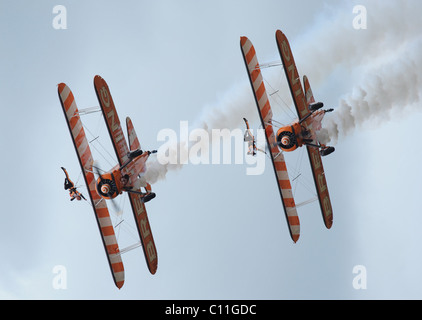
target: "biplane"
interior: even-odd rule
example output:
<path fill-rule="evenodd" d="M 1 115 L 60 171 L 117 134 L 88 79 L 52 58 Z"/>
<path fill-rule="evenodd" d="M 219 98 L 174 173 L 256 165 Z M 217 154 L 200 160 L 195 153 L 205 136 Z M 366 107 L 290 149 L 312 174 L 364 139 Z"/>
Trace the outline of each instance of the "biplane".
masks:
<path fill-rule="evenodd" d="M 58 84 L 58 91 L 59 97 L 88 191 L 89 198 L 93 208 L 115 285 L 120 289 L 124 283 L 124 269 L 119 248 L 107 205 L 106 199 L 113 199 L 124 193 L 128 194 L 132 210 L 148 268 L 151 274 L 155 274 L 157 269 L 157 252 L 144 203 L 155 197 L 150 186 L 141 175 L 146 171 L 145 163 L 152 152 L 142 150 L 131 120 L 128 116 L 126 120 L 128 144 L 124 135 L 108 85 L 103 78 L 97 75 L 94 79 L 94 85 L 96 93 L 118 162 L 112 169 L 102 174 L 95 164 L 74 97 L 68 86 L 64 83 Z M 143 186 L 145 192 L 140 191 Z"/>
<path fill-rule="evenodd" d="M 286 37 L 281 31 L 276 30 L 276 40 L 278 49 L 298 117 L 296 121 L 287 126 L 280 127 L 275 134 L 273 127 L 273 115 L 261 72 L 261 68 L 258 62 L 255 50 L 250 40 L 246 37 L 241 37 L 240 41 L 241 49 L 256 103 L 261 124 L 264 129 L 269 152 L 277 182 L 291 238 L 296 243 L 300 235 L 300 224 L 290 181 L 283 153 L 293 151 L 305 145 L 310 162 L 317 194 L 324 222 L 327 229 L 331 228 L 333 221 L 333 214 L 323 166 L 321 157 L 332 153 L 335 149 L 319 142 L 316 134 L 321 128 L 321 122 L 325 113 L 333 111 L 333 109 L 323 110 L 323 103 L 315 101 L 307 76 L 303 77 L 304 92 L 299 76 L 290 46 Z"/>

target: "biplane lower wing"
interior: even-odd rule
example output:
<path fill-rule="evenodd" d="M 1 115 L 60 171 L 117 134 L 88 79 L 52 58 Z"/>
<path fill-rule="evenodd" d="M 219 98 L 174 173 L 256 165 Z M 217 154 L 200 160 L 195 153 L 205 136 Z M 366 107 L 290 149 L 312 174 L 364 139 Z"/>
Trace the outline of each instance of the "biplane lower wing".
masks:
<path fill-rule="evenodd" d="M 315 185 L 318 195 L 321 210 L 324 222 L 326 228 L 330 229 L 333 223 L 333 216 L 330 198 L 327 186 L 324 170 L 320 153 L 318 148 L 307 146 L 308 155 L 311 165 Z M 304 75 L 303 80 L 306 100 L 308 105 L 315 102 L 308 78 Z"/>
<path fill-rule="evenodd" d="M 117 241 L 105 200 L 100 197 L 96 191 L 96 183 L 92 168 L 93 160 L 89 145 L 87 140 L 85 134 L 73 94 L 67 85 L 61 82 L 58 86 L 58 93 L 72 139 L 78 158 L 88 191 L 90 200 L 93 208 L 104 246 L 114 281 L 116 285 L 119 289 L 124 285 L 124 269 Z"/>
<path fill-rule="evenodd" d="M 97 75 L 94 79 L 94 83 L 95 89 L 106 123 L 118 161 L 121 166 L 126 163 L 129 159 L 128 155 L 129 149 L 121 127 L 119 119 L 109 88 L 105 80 L 101 77 Z M 142 196 L 134 193 L 129 193 L 130 201 L 142 245 L 148 268 L 152 274 L 155 274 L 158 264 L 157 253 L 145 206 L 142 200 Z M 131 131 L 128 133 L 130 138 L 131 144 L 136 143 L 137 139 L 136 134 L 129 118 L 130 126 L 127 128 Z"/>
<path fill-rule="evenodd" d="M 246 37 L 241 37 L 240 44 L 248 74 L 256 102 L 262 125 L 265 129 L 267 143 L 269 148 L 272 162 L 277 181 L 280 194 L 289 228 L 290 235 L 294 242 L 298 241 L 300 234 L 300 224 L 292 191 L 292 189 L 283 155 L 280 151 L 276 143 L 274 132 L 272 125 L 272 112 L 264 84 L 261 72 L 254 48 L 250 40 Z"/>

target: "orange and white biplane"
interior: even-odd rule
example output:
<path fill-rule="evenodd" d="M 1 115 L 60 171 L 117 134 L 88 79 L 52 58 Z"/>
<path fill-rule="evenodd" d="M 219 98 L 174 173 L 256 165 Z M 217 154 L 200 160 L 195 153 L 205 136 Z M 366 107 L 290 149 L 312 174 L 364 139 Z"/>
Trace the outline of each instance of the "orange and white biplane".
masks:
<path fill-rule="evenodd" d="M 326 228 L 330 229 L 333 221 L 333 214 L 321 157 L 332 153 L 334 149 L 319 142 L 316 134 L 321 128 L 321 122 L 326 112 L 334 111 L 331 109 L 322 111 L 323 103 L 315 101 L 307 77 L 303 76 L 304 92 L 298 73 L 290 46 L 286 36 L 278 29 L 276 35 L 276 41 L 285 73 L 298 117 L 298 119 L 289 125 L 279 128 L 275 135 L 273 128 L 273 115 L 261 72 L 261 68 L 258 62 L 255 50 L 250 40 L 246 37 L 241 37 L 240 41 L 241 49 L 258 109 L 262 126 L 265 130 L 265 134 L 277 182 L 289 229 L 290 235 L 295 243 L 300 237 L 300 224 L 284 157 L 283 152 L 291 152 L 302 146 L 306 146 L 310 162 L 322 214 Z"/>
<path fill-rule="evenodd" d="M 122 130 L 115 106 L 107 84 L 103 78 L 95 75 L 94 86 L 103 116 L 119 163 L 108 172 L 103 173 L 95 166 L 91 151 L 74 97 L 68 86 L 64 83 L 58 84 L 58 92 L 61 103 L 87 188 L 89 197 L 93 208 L 115 284 L 120 289 L 124 283 L 124 268 L 117 240 L 105 199 L 112 199 L 126 192 L 129 198 L 148 268 L 151 274 L 155 274 L 157 269 L 157 252 L 144 203 L 154 198 L 155 194 L 151 192 L 151 187 L 142 176 L 146 169 L 145 163 L 152 152 L 141 150 L 140 144 L 130 118 L 126 117 L 128 144 Z M 141 187 L 145 187 L 145 192 L 141 192 Z M 96 180 L 94 173 L 98 175 Z"/>

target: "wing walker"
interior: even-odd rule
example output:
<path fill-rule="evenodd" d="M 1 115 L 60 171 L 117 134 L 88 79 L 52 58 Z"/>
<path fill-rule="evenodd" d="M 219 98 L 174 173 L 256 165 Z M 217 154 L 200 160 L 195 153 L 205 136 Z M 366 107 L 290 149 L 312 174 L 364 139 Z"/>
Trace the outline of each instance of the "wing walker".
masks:
<path fill-rule="evenodd" d="M 307 76 L 303 77 L 303 89 L 289 43 L 286 37 L 281 31 L 276 30 L 276 42 L 297 114 L 299 118 L 289 125 L 280 128 L 274 134 L 273 123 L 273 115 L 264 84 L 260 66 L 258 62 L 255 50 L 250 40 L 246 37 L 241 37 L 240 41 L 241 49 L 248 74 L 253 91 L 262 127 L 265 128 L 265 135 L 275 174 L 291 237 L 296 243 L 300 235 L 300 224 L 284 157 L 283 152 L 291 152 L 303 146 L 307 149 L 319 202 L 323 218 L 326 228 L 330 229 L 333 222 L 333 214 L 323 166 L 321 156 L 326 156 L 334 151 L 334 147 L 327 146 L 319 142 L 316 134 L 321 128 L 321 122 L 325 114 L 334 110 L 333 109 L 323 110 L 323 102 L 315 102 Z M 248 132 L 249 126 L 245 118 Z M 255 142 L 253 137 L 253 146 Z"/>

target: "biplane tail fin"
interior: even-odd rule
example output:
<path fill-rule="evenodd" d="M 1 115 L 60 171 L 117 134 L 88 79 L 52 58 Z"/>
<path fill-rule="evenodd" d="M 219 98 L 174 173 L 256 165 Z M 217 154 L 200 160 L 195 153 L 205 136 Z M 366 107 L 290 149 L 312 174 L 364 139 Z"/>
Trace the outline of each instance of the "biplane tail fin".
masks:
<path fill-rule="evenodd" d="M 286 165 L 283 154 L 280 152 L 276 143 L 274 131 L 272 125 L 272 112 L 260 69 L 255 50 L 250 40 L 246 37 L 241 37 L 240 42 L 241 49 L 249 78 L 253 91 L 262 126 L 265 128 L 265 134 L 272 161 L 274 172 L 277 180 L 279 191 L 284 209 L 285 214 L 289 229 L 290 235 L 294 242 L 298 241 L 300 234 L 300 225 L 290 181 L 288 174 Z"/>
<path fill-rule="evenodd" d="M 130 151 L 136 150 L 141 148 L 139 141 L 137 137 L 136 132 L 132 123 L 131 119 L 128 117 L 126 117 L 127 135 L 128 136 L 129 148 Z"/>
<path fill-rule="evenodd" d="M 64 113 L 72 139 L 78 158 L 84 178 L 86 184 L 89 192 L 88 193 L 95 215 L 102 239 L 103 244 L 106 252 L 109 264 L 115 284 L 120 289 L 124 283 L 124 269 L 117 241 L 112 223 L 106 203 L 96 192 L 96 180 L 93 173 L 93 160 L 89 145 L 80 118 L 73 94 L 66 84 L 60 82 L 58 89 L 59 96 Z"/>

